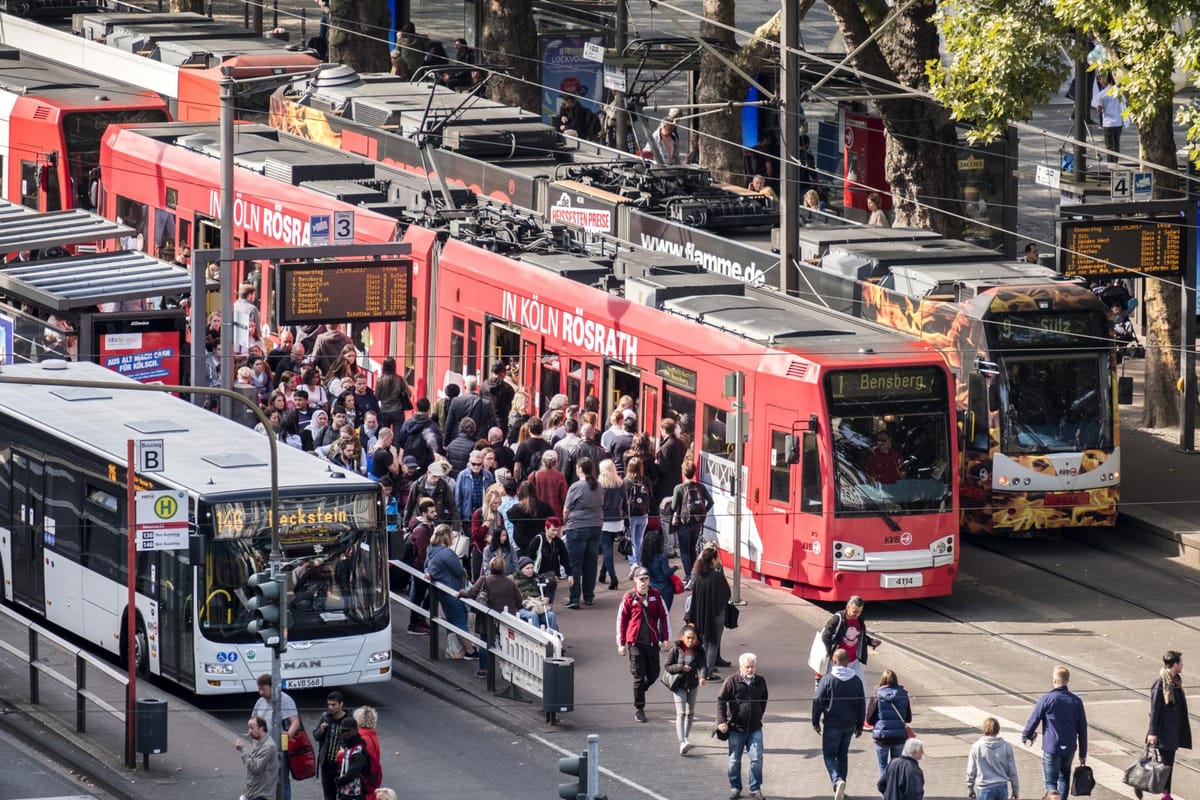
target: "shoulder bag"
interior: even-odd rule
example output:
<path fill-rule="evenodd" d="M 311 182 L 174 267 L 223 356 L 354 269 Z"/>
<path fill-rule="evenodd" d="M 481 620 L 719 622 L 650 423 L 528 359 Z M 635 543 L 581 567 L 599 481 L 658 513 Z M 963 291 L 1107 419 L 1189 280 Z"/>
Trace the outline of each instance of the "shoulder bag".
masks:
<path fill-rule="evenodd" d="M 669 691 L 674 692 L 682 688 L 686 677 L 686 673 L 671 673 L 664 670 L 661 675 L 660 681 Z"/>
<path fill-rule="evenodd" d="M 1170 774 L 1171 767 L 1159 761 L 1157 748 L 1152 748 L 1147 744 L 1138 760 L 1125 771 L 1123 781 L 1126 785 L 1132 786 L 1137 794 L 1144 793 L 1157 794 L 1161 793 Z"/>
<path fill-rule="evenodd" d="M 905 723 L 905 739 L 911 739 L 916 737 L 913 729 L 909 723 Z M 899 714 L 898 710 L 893 702 L 888 701 L 889 705 L 892 707 L 894 712 L 901 721 L 903 721 L 903 716 Z"/>
<path fill-rule="evenodd" d="M 307 733 L 302 725 L 295 735 L 288 738 L 287 762 L 292 778 L 297 781 L 311 778 L 316 775 L 316 763 L 314 749 Z"/>
<path fill-rule="evenodd" d="M 740 609 L 731 603 L 728 603 L 725 609 L 725 629 L 736 629 L 739 623 Z"/>

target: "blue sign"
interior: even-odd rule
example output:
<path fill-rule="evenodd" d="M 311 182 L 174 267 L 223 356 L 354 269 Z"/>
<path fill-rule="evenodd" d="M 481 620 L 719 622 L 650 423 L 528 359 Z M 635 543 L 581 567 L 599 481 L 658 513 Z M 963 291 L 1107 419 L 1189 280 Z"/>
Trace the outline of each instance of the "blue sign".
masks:
<path fill-rule="evenodd" d="M 1153 190 L 1153 176 L 1152 172 L 1133 172 L 1133 197 L 1134 201 L 1147 201 L 1151 199 Z"/>
<path fill-rule="evenodd" d="M 314 246 L 322 246 L 330 244 L 330 237 L 331 215 L 314 215 L 310 217 L 310 244 Z"/>

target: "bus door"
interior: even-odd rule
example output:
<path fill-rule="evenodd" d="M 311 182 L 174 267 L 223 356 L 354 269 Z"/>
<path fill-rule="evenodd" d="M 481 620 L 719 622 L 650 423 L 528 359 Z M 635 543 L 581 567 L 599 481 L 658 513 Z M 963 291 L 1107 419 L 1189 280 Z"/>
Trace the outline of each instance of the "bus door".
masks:
<path fill-rule="evenodd" d="M 193 571 L 188 549 L 158 551 L 159 654 L 161 674 L 189 686 L 194 679 L 193 626 L 194 606 L 194 590 Z"/>
<path fill-rule="evenodd" d="M 641 374 L 639 370 L 622 362 L 606 359 L 604 363 L 605 372 L 604 381 L 605 393 L 601 400 L 601 422 L 603 427 L 607 429 L 609 418 L 616 407 L 621 397 L 626 395 L 634 399 L 634 411 L 640 411 L 637 405 L 639 399 L 641 386 Z"/>
<path fill-rule="evenodd" d="M 13 450 L 12 455 L 12 502 L 13 518 L 12 573 L 11 578 L 15 600 L 41 613 L 45 611 L 43 555 L 47 535 L 53 540 L 53 533 L 44 531 L 45 510 L 44 485 L 45 466 L 41 459 Z"/>

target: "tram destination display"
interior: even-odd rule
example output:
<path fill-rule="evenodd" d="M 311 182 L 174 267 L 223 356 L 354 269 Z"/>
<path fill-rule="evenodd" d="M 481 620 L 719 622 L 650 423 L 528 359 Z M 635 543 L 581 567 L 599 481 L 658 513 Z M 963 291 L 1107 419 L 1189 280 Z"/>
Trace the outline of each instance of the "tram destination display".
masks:
<path fill-rule="evenodd" d="M 376 321 L 407 321 L 410 295 L 411 259 L 392 259 L 384 261 L 345 261 L 276 265 L 277 320 L 279 325 L 300 325 L 318 323 L 341 323 L 365 320 Z"/>
<path fill-rule="evenodd" d="M 1060 272 L 1069 277 L 1099 278 L 1116 277 L 1137 277 L 1141 274 L 1160 276 L 1178 276 L 1182 274 L 1184 251 L 1181 220 L 1096 219 L 1085 221 L 1065 221 L 1060 223 Z"/>

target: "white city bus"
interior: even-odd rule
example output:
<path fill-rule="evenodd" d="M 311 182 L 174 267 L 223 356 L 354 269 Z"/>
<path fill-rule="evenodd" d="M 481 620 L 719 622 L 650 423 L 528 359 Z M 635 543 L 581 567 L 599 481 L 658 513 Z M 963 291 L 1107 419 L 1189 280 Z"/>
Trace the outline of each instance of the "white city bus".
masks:
<path fill-rule="evenodd" d="M 96 364 L 53 362 L 4 366 L 0 378 L 0 570 L 4 599 L 116 654 L 125 653 L 127 599 L 126 456 L 128 439 L 162 439 L 163 471 L 136 476 L 138 490 L 169 489 L 187 493 L 189 510 L 188 548 L 137 553 L 136 643 L 138 667 L 202 694 L 254 692 L 256 676 L 270 669 L 271 651 L 247 631 L 248 576 L 267 568 L 270 549 L 269 443 L 250 429 L 163 392 L 5 384 L 7 376 L 134 383 Z M 380 491 L 376 483 L 335 469 L 308 454 L 281 444 L 278 451 L 280 541 L 289 573 L 288 649 L 283 659 L 283 677 L 290 688 L 348 685 L 391 678 L 391 639 L 386 542 Z"/>

